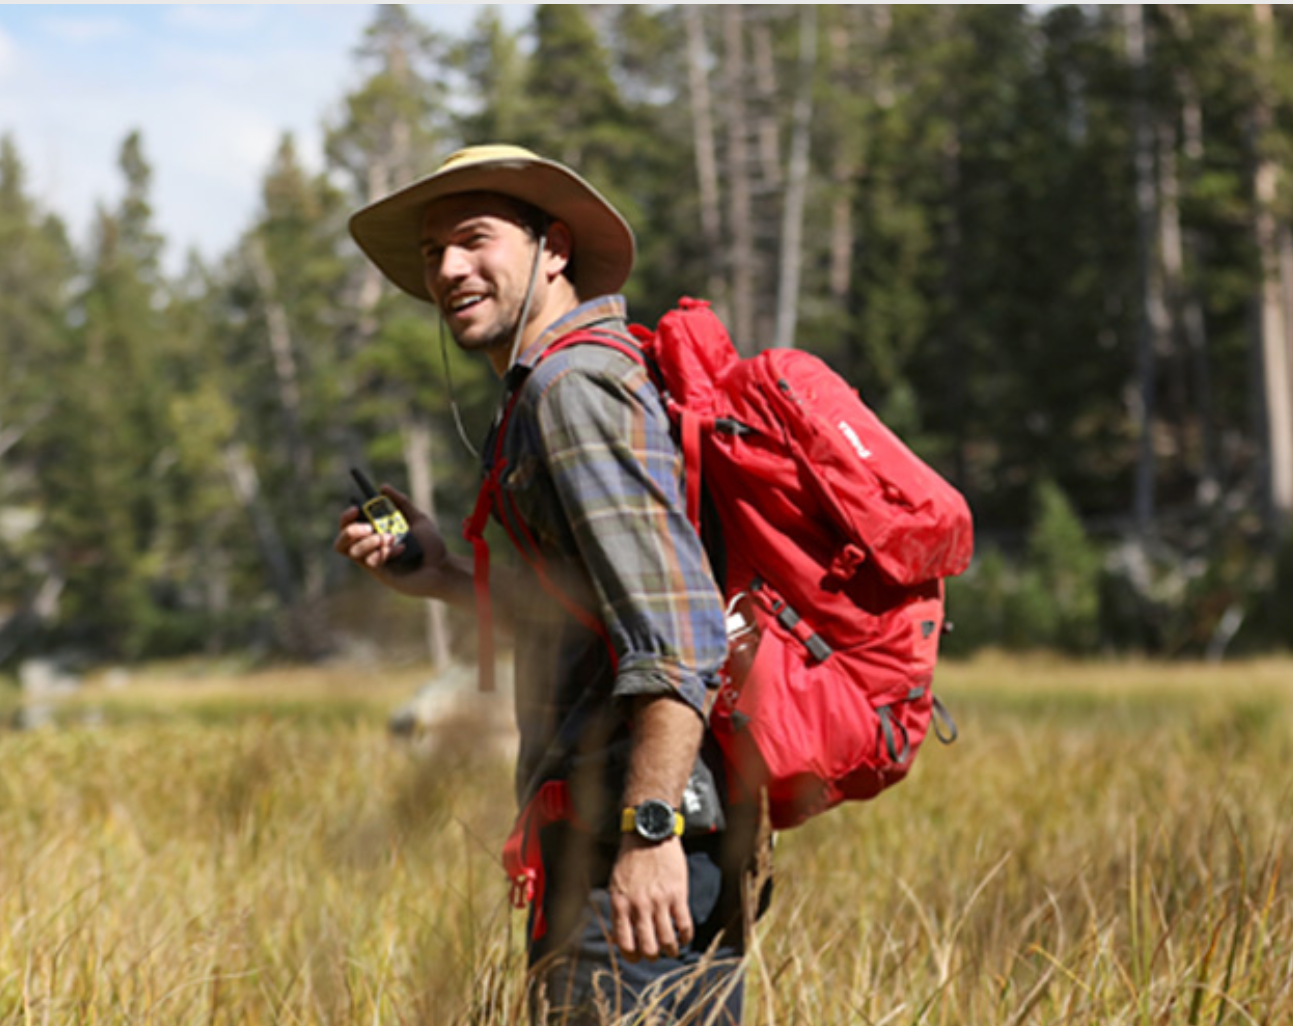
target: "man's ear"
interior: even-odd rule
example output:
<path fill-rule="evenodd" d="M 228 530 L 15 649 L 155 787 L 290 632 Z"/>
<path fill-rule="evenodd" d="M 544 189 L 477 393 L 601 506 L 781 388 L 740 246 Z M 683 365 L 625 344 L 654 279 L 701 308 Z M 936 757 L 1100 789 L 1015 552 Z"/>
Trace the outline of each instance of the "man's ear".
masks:
<path fill-rule="evenodd" d="M 572 256 L 573 239 L 567 226 L 562 221 L 553 221 L 548 226 L 546 240 L 545 268 L 550 281 L 562 274 L 570 263 Z"/>

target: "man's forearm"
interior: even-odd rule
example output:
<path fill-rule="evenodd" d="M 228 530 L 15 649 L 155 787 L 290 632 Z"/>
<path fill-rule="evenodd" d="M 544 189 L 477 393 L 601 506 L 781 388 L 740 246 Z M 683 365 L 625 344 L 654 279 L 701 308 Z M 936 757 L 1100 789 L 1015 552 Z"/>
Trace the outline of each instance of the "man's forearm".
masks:
<path fill-rule="evenodd" d="M 623 798 L 624 808 L 652 798 L 665 800 L 676 808 L 680 805 L 703 738 L 704 724 L 698 712 L 683 701 L 667 696 L 636 699 L 633 717 L 631 757 Z"/>

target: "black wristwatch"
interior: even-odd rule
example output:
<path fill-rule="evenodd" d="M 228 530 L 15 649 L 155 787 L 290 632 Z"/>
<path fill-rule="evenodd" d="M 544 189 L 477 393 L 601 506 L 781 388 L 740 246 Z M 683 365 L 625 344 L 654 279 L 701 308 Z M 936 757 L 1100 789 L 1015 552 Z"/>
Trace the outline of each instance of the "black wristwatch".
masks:
<path fill-rule="evenodd" d="M 621 828 L 623 833 L 635 832 L 647 842 L 658 843 L 682 834 L 684 830 L 684 817 L 667 802 L 657 799 L 649 799 L 634 807 L 627 807 L 622 811 Z"/>

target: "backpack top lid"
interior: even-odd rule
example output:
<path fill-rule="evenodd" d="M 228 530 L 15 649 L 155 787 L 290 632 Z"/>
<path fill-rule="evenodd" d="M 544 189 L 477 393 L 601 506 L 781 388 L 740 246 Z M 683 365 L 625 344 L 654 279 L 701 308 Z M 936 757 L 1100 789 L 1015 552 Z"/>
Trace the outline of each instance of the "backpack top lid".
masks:
<path fill-rule="evenodd" d="M 701 416 L 712 414 L 718 402 L 716 386 L 741 360 L 725 327 L 706 301 L 683 297 L 676 308 L 663 315 L 655 332 L 640 326 L 632 327 L 635 336 L 655 363 L 670 398 L 680 405 Z"/>

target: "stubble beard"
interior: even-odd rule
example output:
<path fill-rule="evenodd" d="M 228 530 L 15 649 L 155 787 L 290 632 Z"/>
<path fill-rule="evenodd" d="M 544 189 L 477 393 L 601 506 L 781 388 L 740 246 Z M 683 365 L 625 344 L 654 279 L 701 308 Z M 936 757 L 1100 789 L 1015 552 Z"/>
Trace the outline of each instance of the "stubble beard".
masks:
<path fill-rule="evenodd" d="M 497 351 L 510 351 L 517 328 L 519 317 L 519 310 L 509 310 L 506 315 L 499 318 L 491 325 L 478 334 L 472 332 L 470 326 L 465 333 L 451 332 L 456 343 L 462 351 L 470 353 L 489 353 Z"/>

